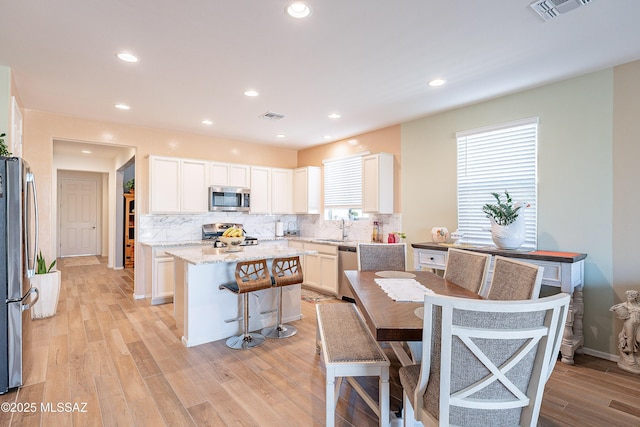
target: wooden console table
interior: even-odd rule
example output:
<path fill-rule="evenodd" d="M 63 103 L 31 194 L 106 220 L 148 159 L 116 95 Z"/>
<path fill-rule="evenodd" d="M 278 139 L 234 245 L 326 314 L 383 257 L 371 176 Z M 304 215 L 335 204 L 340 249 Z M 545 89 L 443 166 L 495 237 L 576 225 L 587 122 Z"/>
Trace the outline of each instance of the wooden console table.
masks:
<path fill-rule="evenodd" d="M 584 307 L 583 296 L 584 274 L 584 259 L 588 256 L 582 253 L 547 251 L 541 250 L 533 251 L 501 250 L 494 247 L 473 247 L 464 245 L 458 246 L 429 242 L 412 244 L 414 256 L 414 270 L 430 269 L 435 270 L 444 270 L 446 265 L 448 247 L 465 249 L 507 257 L 524 259 L 528 262 L 544 267 L 542 284 L 558 288 L 571 296 L 571 303 L 561 345 L 562 362 L 572 365 L 574 361 L 574 354 L 581 354 L 583 345 L 583 323 Z M 487 281 L 491 281 L 494 257 L 493 256 L 487 277 Z"/>

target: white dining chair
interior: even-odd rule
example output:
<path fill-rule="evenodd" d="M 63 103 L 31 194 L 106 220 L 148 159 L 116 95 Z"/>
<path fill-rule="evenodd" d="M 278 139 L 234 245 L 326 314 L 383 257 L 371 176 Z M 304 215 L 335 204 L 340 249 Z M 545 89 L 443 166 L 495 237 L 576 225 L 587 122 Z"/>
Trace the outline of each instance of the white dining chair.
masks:
<path fill-rule="evenodd" d="M 422 346 L 424 356 L 419 364 L 401 367 L 399 373 L 403 390 L 404 426 L 413 425 L 414 420 L 420 421 L 426 426 L 472 426 L 487 425 L 504 426 L 509 425 L 536 426 L 540 411 L 544 387 L 556 363 L 569 306 L 570 295 L 563 293 L 540 299 L 517 301 L 502 301 L 480 300 L 431 295 L 425 295 Z"/>

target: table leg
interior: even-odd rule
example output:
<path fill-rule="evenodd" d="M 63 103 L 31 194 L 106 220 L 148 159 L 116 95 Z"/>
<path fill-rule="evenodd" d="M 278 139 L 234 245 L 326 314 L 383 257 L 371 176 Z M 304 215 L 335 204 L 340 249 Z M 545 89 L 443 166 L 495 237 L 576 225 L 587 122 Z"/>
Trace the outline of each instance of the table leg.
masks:
<path fill-rule="evenodd" d="M 562 355 L 561 361 L 567 364 L 574 365 L 574 353 L 582 354 L 583 342 L 583 322 L 582 322 L 584 310 L 583 294 L 582 292 L 583 286 L 576 287 L 571 295 L 569 310 L 565 326 L 560 350 Z"/>

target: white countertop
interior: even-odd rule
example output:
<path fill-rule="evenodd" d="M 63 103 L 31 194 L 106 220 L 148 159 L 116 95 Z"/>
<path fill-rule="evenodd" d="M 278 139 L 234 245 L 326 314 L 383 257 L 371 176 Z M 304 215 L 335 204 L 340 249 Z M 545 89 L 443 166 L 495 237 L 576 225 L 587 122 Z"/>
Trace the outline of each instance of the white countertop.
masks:
<path fill-rule="evenodd" d="M 228 263 L 260 259 L 270 259 L 280 257 L 298 256 L 317 253 L 316 251 L 302 250 L 281 245 L 249 246 L 244 246 L 239 252 L 228 252 L 226 248 L 214 248 L 209 245 L 196 248 L 173 249 L 167 251 L 168 254 L 181 259 L 191 264 Z"/>

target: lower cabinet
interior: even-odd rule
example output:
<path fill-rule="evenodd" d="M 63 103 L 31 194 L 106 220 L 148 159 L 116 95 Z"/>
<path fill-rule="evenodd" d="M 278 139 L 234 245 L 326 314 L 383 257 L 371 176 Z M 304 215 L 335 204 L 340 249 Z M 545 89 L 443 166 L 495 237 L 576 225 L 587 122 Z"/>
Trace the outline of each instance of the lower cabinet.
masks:
<path fill-rule="evenodd" d="M 171 246 L 153 247 L 151 251 L 152 255 L 151 262 L 151 304 L 154 305 L 169 303 L 173 302 L 175 284 L 174 267 L 174 257 L 166 252 L 177 249 L 186 249 L 191 247 L 182 245 L 183 246 Z"/>
<path fill-rule="evenodd" d="M 338 264 L 337 253 L 338 247 L 334 245 L 303 242 L 294 241 L 290 241 L 289 246 L 300 247 L 306 250 L 310 250 L 317 251 L 317 254 L 308 254 L 304 256 L 303 270 L 304 278 L 304 285 L 311 287 L 323 292 L 338 295 Z"/>

